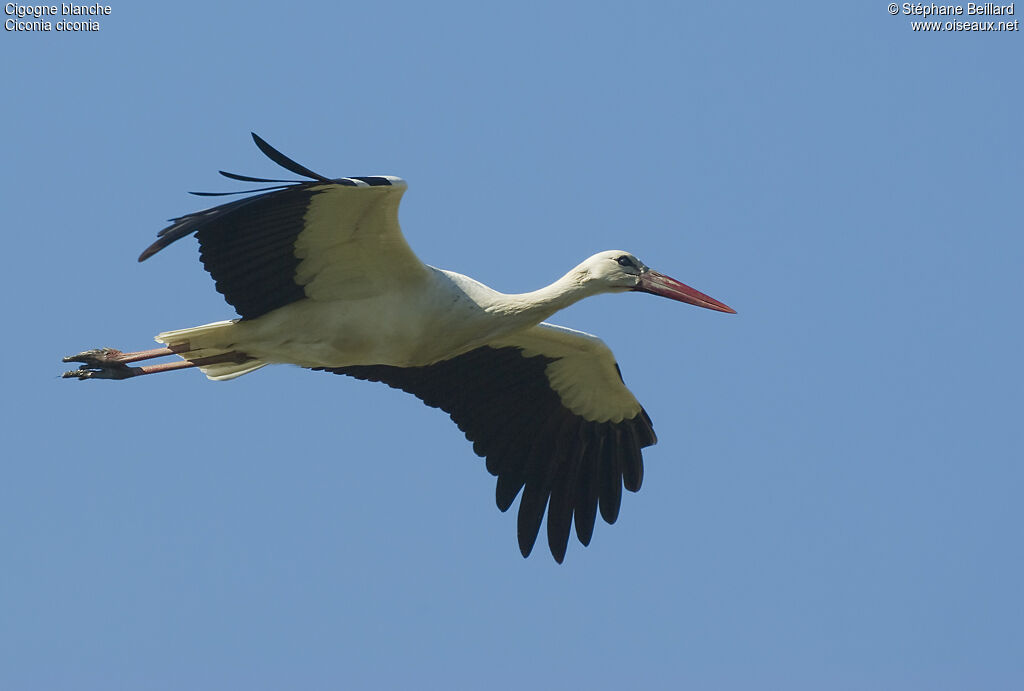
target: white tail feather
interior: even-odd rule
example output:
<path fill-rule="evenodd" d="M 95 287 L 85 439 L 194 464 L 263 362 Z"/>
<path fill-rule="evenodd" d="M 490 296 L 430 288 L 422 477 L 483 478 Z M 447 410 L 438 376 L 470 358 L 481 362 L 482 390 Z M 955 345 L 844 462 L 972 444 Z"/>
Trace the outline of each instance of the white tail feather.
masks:
<path fill-rule="evenodd" d="M 157 335 L 154 340 L 170 347 L 184 346 L 189 349 L 178 353 L 180 357 L 191 362 L 200 359 L 235 352 L 229 344 L 233 341 L 230 334 L 237 320 L 227 320 L 185 329 L 164 332 Z M 251 372 L 264 366 L 269 363 L 256 359 L 249 359 L 242 362 L 221 362 L 209 364 L 197 364 L 198 368 L 210 379 L 216 381 L 226 381 Z"/>

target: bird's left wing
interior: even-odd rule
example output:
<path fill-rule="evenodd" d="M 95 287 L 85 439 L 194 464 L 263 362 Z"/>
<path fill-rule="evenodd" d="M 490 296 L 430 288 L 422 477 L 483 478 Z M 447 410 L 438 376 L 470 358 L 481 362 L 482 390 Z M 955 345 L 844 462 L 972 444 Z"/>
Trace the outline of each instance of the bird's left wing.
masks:
<path fill-rule="evenodd" d="M 487 458 L 487 469 L 497 477 L 496 499 L 499 509 L 506 512 L 522 489 L 518 518 L 518 541 L 524 557 L 532 551 L 546 510 L 549 548 L 557 561 L 563 560 L 572 524 L 581 543 L 590 544 L 598 509 L 606 522 L 614 523 L 618 515 L 623 487 L 634 492 L 640 489 L 643 475 L 642 448 L 657 442 L 649 417 L 624 383 L 611 351 L 598 337 L 547 323 L 501 338 L 486 346 L 428 366 L 407 368 L 379 365 L 333 368 L 326 371 L 384 383 L 414 394 L 430 406 L 445 410 L 473 444 L 476 453 Z"/>
<path fill-rule="evenodd" d="M 405 181 L 393 175 L 328 179 L 289 159 L 253 133 L 256 144 L 271 159 L 294 173 L 314 180 L 293 182 L 222 173 L 229 178 L 245 181 L 283 183 L 254 191 L 263 193 L 173 219 L 172 224 L 160 232 L 160 238 L 141 254 L 140 262 L 180 238 L 196 232 L 200 245 L 201 259 L 220 291 L 243 319 L 251 319 L 303 298 L 325 301 L 366 297 L 425 279 L 429 272 L 407 245 L 398 222 L 398 206 L 406 187 Z"/>

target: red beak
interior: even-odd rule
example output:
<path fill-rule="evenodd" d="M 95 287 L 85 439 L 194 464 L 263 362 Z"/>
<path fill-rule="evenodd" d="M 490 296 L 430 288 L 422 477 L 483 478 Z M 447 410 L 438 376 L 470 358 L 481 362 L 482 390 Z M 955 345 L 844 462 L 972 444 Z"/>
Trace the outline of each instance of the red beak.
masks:
<path fill-rule="evenodd" d="M 648 270 L 640 275 L 640 281 L 635 290 L 645 292 L 709 309 L 722 312 L 736 314 L 735 310 L 716 300 L 672 278 L 652 270 Z"/>

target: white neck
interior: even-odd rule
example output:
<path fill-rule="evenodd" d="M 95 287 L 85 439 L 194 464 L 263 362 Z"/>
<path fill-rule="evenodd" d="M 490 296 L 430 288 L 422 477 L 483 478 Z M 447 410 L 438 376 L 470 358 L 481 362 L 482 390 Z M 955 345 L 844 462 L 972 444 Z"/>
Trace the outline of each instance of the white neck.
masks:
<path fill-rule="evenodd" d="M 576 268 L 550 285 L 535 291 L 518 294 L 502 294 L 500 300 L 489 311 L 503 314 L 506 318 L 510 317 L 523 326 L 540 323 L 556 312 L 569 306 L 586 297 L 602 292 L 598 287 L 591 283 L 583 281 L 583 273 Z"/>

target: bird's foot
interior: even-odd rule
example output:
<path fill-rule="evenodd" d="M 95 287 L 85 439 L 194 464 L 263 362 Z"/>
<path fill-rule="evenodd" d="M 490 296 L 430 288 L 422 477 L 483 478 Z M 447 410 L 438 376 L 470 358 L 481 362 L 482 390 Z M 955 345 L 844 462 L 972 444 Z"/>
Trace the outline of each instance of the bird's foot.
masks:
<path fill-rule="evenodd" d="M 76 378 L 80 380 L 93 379 L 104 379 L 117 380 L 124 379 L 136 376 L 142 373 L 142 368 L 136 367 L 130 367 L 122 363 L 115 362 L 107 364 L 92 364 L 75 370 L 67 371 L 62 374 L 62 378 Z"/>
<path fill-rule="evenodd" d="M 173 346 L 133 352 L 124 352 L 111 348 L 97 348 L 63 358 L 63 362 L 77 362 L 83 364 L 78 369 L 64 372 L 62 378 L 119 380 L 144 375 L 228 361 L 247 361 L 249 357 L 239 353 L 230 353 L 192 360 L 183 360 L 152 365 L 136 366 L 129 366 L 130 363 L 173 355 L 187 351 L 189 347 L 186 343 Z"/>
<path fill-rule="evenodd" d="M 67 356 L 61 360 L 65 363 L 75 362 L 82 363 L 87 367 L 79 369 L 79 372 L 87 368 L 105 368 L 117 364 L 122 364 L 120 358 L 124 355 L 122 351 L 111 348 L 96 348 L 81 352 L 75 355 Z M 66 376 L 71 373 L 65 373 Z"/>
<path fill-rule="evenodd" d="M 136 367 L 130 367 L 125 363 L 134 361 L 138 355 L 148 354 L 149 351 L 137 353 L 125 353 L 115 348 L 95 348 L 65 357 L 61 360 L 66 363 L 72 362 L 83 363 L 79 369 L 62 373 L 63 378 L 120 380 L 136 376 L 141 373 L 140 368 Z"/>

